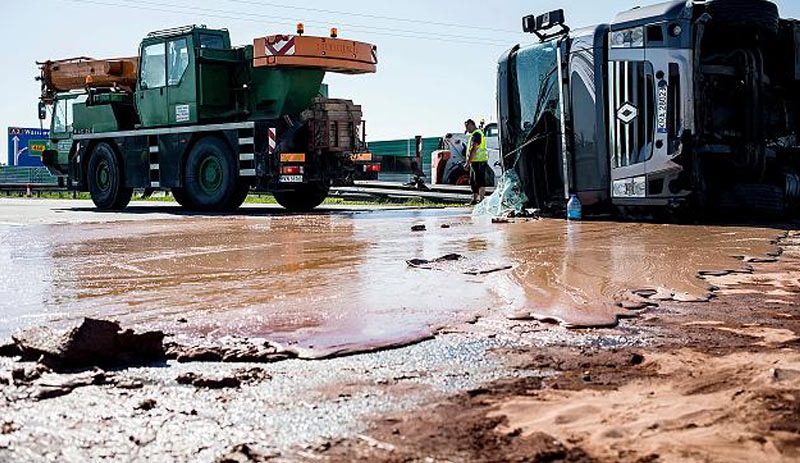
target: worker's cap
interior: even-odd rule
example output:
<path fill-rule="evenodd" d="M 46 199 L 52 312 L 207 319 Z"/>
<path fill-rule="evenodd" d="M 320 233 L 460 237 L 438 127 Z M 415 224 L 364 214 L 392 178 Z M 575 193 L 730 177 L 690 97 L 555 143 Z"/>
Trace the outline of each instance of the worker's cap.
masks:
<path fill-rule="evenodd" d="M 472 119 L 468 119 L 465 121 L 465 125 L 470 125 L 468 124 L 476 125 L 475 121 Z"/>

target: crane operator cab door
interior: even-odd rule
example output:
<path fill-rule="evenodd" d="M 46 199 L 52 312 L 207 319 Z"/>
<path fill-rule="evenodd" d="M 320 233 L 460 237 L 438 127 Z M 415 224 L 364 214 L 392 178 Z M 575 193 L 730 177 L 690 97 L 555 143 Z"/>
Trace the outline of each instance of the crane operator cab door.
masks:
<path fill-rule="evenodd" d="M 185 36 L 168 37 L 155 41 L 145 41 L 141 48 L 141 62 L 137 96 L 136 100 L 143 127 L 154 127 L 192 123 L 197 123 L 196 92 L 195 73 L 193 69 L 194 60 L 192 43 L 194 37 L 190 34 Z"/>
<path fill-rule="evenodd" d="M 142 126 L 147 127 L 166 126 L 168 121 L 167 84 L 167 67 L 166 44 L 163 40 L 155 42 L 144 42 L 141 47 L 140 58 L 140 65 L 136 103 Z"/>

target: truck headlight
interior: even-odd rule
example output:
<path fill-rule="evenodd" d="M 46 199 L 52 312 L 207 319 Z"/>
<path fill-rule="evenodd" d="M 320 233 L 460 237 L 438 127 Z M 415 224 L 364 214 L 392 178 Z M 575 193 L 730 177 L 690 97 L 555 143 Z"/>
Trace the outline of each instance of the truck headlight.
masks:
<path fill-rule="evenodd" d="M 626 29 L 618 31 L 613 31 L 610 36 L 610 44 L 611 48 L 625 48 L 644 47 L 644 27 L 636 27 L 634 28 Z"/>

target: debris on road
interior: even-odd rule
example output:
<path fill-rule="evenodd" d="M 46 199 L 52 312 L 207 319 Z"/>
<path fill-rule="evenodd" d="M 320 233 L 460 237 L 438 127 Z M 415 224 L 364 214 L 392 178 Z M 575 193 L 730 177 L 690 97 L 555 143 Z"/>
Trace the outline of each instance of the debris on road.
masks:
<path fill-rule="evenodd" d="M 15 334 L 11 336 L 25 359 L 39 361 L 43 364 L 55 369 L 78 368 L 87 368 L 95 366 L 112 366 L 142 364 L 164 359 L 163 332 L 153 331 L 137 334 L 130 330 L 124 330 L 114 322 L 86 318 L 78 326 L 61 331 L 57 331 L 47 327 L 34 327 Z"/>
<path fill-rule="evenodd" d="M 270 363 L 296 357 L 297 353 L 278 344 L 263 339 L 249 338 L 241 338 L 229 336 L 214 339 L 210 338 L 181 336 L 166 343 L 166 358 L 176 360 L 180 363 L 200 362 L 249 363 Z"/>
<path fill-rule="evenodd" d="M 191 385 L 197 388 L 213 389 L 236 388 L 241 387 L 241 381 L 237 378 L 233 376 L 219 376 L 217 377 L 189 372 L 181 374 L 176 377 L 177 384 L 186 385 Z"/>
<path fill-rule="evenodd" d="M 146 399 L 139 403 L 136 407 L 137 410 L 147 411 L 151 410 L 155 408 L 158 402 L 154 399 L 150 398 L 151 399 Z"/>
<path fill-rule="evenodd" d="M 275 458 L 280 457 L 281 453 L 273 449 L 266 450 L 257 448 L 254 444 L 238 444 L 230 448 L 214 462 L 217 463 L 263 463 L 271 461 Z"/>
<path fill-rule="evenodd" d="M 13 340 L 0 340 L 0 357 L 13 357 L 20 356 L 22 353 L 16 344 Z"/>
<path fill-rule="evenodd" d="M 448 254 L 432 260 L 420 259 L 412 259 L 407 261 L 408 266 L 412 268 L 428 270 L 457 272 L 463 274 L 476 276 L 489 274 L 512 269 L 512 265 L 493 263 L 495 262 L 484 262 L 457 254 Z"/>

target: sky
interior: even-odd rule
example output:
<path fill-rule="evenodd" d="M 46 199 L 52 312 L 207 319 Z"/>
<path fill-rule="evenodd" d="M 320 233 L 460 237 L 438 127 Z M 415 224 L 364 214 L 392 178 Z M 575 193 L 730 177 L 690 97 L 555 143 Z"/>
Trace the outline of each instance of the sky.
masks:
<path fill-rule="evenodd" d="M 461 131 L 465 118 L 495 120 L 496 60 L 515 44 L 534 43 L 534 37 L 521 33 L 521 17 L 560 8 L 565 10 L 567 22 L 573 28 L 611 21 L 617 12 L 653 2 L 646 0 L 575 0 L 431 1 L 301 0 L 7 0 L 2 3 L 4 24 L 0 30 L 0 132 L 4 146 L 8 126 L 39 127 L 36 108 L 40 89 L 34 78 L 38 73 L 35 62 L 82 56 L 109 58 L 136 55 L 140 40 L 150 31 L 190 24 L 204 24 L 212 28 L 228 28 L 235 45 L 250 44 L 257 36 L 294 33 L 296 22 L 304 22 L 307 35 L 326 36 L 330 27 L 338 27 L 340 37 L 377 44 L 379 52 L 378 73 L 370 75 L 327 75 L 331 97 L 351 99 L 363 106 L 368 141 L 425 136 L 441 136 L 448 132 Z M 800 0 L 777 0 L 783 17 L 800 18 Z M 6 148 L 0 148 L 0 162 L 6 162 Z"/>

